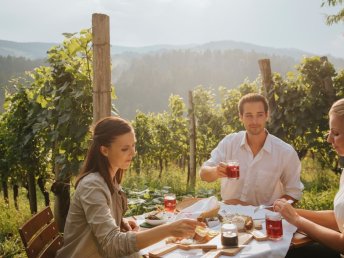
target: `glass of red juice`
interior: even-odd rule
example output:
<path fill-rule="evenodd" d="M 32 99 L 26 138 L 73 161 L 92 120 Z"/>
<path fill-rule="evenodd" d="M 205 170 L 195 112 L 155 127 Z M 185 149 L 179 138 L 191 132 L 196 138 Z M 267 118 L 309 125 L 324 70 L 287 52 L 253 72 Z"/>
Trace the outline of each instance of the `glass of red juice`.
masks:
<path fill-rule="evenodd" d="M 278 240 L 282 239 L 283 235 L 282 218 L 280 213 L 276 212 L 270 212 L 265 215 L 266 223 L 266 230 L 268 238 L 272 240 Z"/>
<path fill-rule="evenodd" d="M 173 193 L 168 193 L 164 195 L 164 205 L 165 211 L 170 212 L 174 212 L 176 207 L 176 195 Z"/>
<path fill-rule="evenodd" d="M 226 171 L 227 177 L 230 179 L 239 179 L 240 175 L 240 173 L 239 162 L 236 160 L 230 160 L 227 162 Z"/>

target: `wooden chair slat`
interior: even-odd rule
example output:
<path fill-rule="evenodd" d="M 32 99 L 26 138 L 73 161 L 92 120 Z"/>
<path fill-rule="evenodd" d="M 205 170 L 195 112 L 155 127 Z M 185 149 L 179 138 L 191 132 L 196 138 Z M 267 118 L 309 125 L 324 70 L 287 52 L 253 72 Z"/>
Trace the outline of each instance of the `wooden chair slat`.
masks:
<path fill-rule="evenodd" d="M 61 248 L 63 244 L 63 237 L 60 235 L 57 236 L 49 245 L 41 254 L 39 257 L 40 258 L 48 258 L 55 257 L 57 250 Z"/>
<path fill-rule="evenodd" d="M 50 207 L 46 207 L 45 209 L 35 215 L 19 229 L 19 232 L 27 254 L 28 258 L 43 258 L 54 257 L 58 249 L 62 247 L 63 243 L 63 237 L 59 234 L 57 224 L 53 219 L 53 215 Z"/>
<path fill-rule="evenodd" d="M 35 234 L 43 227 L 49 223 L 53 218 L 53 215 L 50 207 L 48 206 L 43 210 L 35 215 L 18 230 L 20 234 L 25 247 L 26 247 L 33 236 Z"/>
<path fill-rule="evenodd" d="M 27 247 L 27 251 L 35 257 L 51 242 L 57 237 L 59 233 L 58 232 L 57 226 L 55 221 L 52 221 L 49 225 L 42 230 L 39 234 L 35 235 L 29 243 Z"/>

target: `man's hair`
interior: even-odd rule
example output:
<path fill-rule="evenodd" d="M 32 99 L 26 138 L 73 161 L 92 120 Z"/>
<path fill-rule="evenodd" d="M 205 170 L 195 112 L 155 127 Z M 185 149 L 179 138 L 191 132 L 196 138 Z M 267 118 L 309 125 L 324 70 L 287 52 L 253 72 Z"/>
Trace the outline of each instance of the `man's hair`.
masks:
<path fill-rule="evenodd" d="M 343 118 L 344 118 L 344 98 L 337 100 L 332 106 L 329 112 L 329 116 L 330 115 L 334 114 Z"/>
<path fill-rule="evenodd" d="M 269 110 L 269 108 L 267 100 L 264 96 L 257 93 L 250 93 L 245 95 L 240 99 L 240 100 L 238 104 L 238 108 L 240 116 L 241 114 L 242 116 L 244 111 L 243 108 L 245 103 L 258 102 L 262 102 L 264 106 L 265 113 L 267 113 Z"/>

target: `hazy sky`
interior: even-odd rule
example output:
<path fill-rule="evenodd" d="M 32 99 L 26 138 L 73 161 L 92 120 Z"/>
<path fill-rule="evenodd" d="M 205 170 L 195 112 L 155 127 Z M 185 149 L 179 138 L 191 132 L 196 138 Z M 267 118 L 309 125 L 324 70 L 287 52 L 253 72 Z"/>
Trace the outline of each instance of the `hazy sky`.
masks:
<path fill-rule="evenodd" d="M 322 0 L 57 0 L 0 0 L 0 39 L 22 42 L 51 42 L 58 43 L 63 41 L 62 32 L 77 32 L 84 28 L 91 28 L 92 13 L 104 13 L 110 16 L 111 44 L 129 46 L 143 46 L 157 44 L 179 44 L 202 43 L 220 40 L 235 40 L 265 46 L 281 48 L 295 48 L 321 55 L 331 54 L 331 55 L 344 58 L 344 24 L 328 26 L 324 24 L 325 14 L 333 13 L 344 7 L 344 5 L 334 8 L 321 8 Z"/>

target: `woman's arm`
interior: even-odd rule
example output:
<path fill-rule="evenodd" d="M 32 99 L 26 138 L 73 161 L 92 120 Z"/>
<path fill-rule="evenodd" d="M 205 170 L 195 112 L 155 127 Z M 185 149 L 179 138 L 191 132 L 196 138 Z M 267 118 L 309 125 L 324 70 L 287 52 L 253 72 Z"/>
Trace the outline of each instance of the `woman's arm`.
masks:
<path fill-rule="evenodd" d="M 315 223 L 325 227 L 328 228 L 332 229 L 336 231 L 339 231 L 338 225 L 335 218 L 334 212 L 333 210 L 315 211 L 300 209 L 296 209 L 296 212 L 301 216 Z"/>
<path fill-rule="evenodd" d="M 300 216 L 298 216 L 296 220 L 295 226 L 299 229 L 304 232 L 311 238 L 316 241 L 320 242 L 325 245 L 341 253 L 342 254 L 344 254 L 344 234 L 329 228 L 320 225 Z"/>
<path fill-rule="evenodd" d="M 281 213 L 284 218 L 290 223 L 294 225 L 299 229 L 307 234 L 311 238 L 341 253 L 344 253 L 344 234 L 335 230 L 316 223 L 317 221 L 323 224 L 333 225 L 333 220 L 334 214 L 328 211 L 320 212 L 301 210 L 296 210 L 288 203 L 284 199 L 280 199 L 274 202 L 274 210 Z"/>
<path fill-rule="evenodd" d="M 162 225 L 154 228 L 136 233 L 136 246 L 138 249 L 142 249 L 146 247 L 162 240 L 167 237 L 171 236 L 178 237 L 193 237 L 195 233 L 195 228 L 198 226 L 205 226 L 205 224 L 191 219 L 182 219 L 169 224 Z"/>

